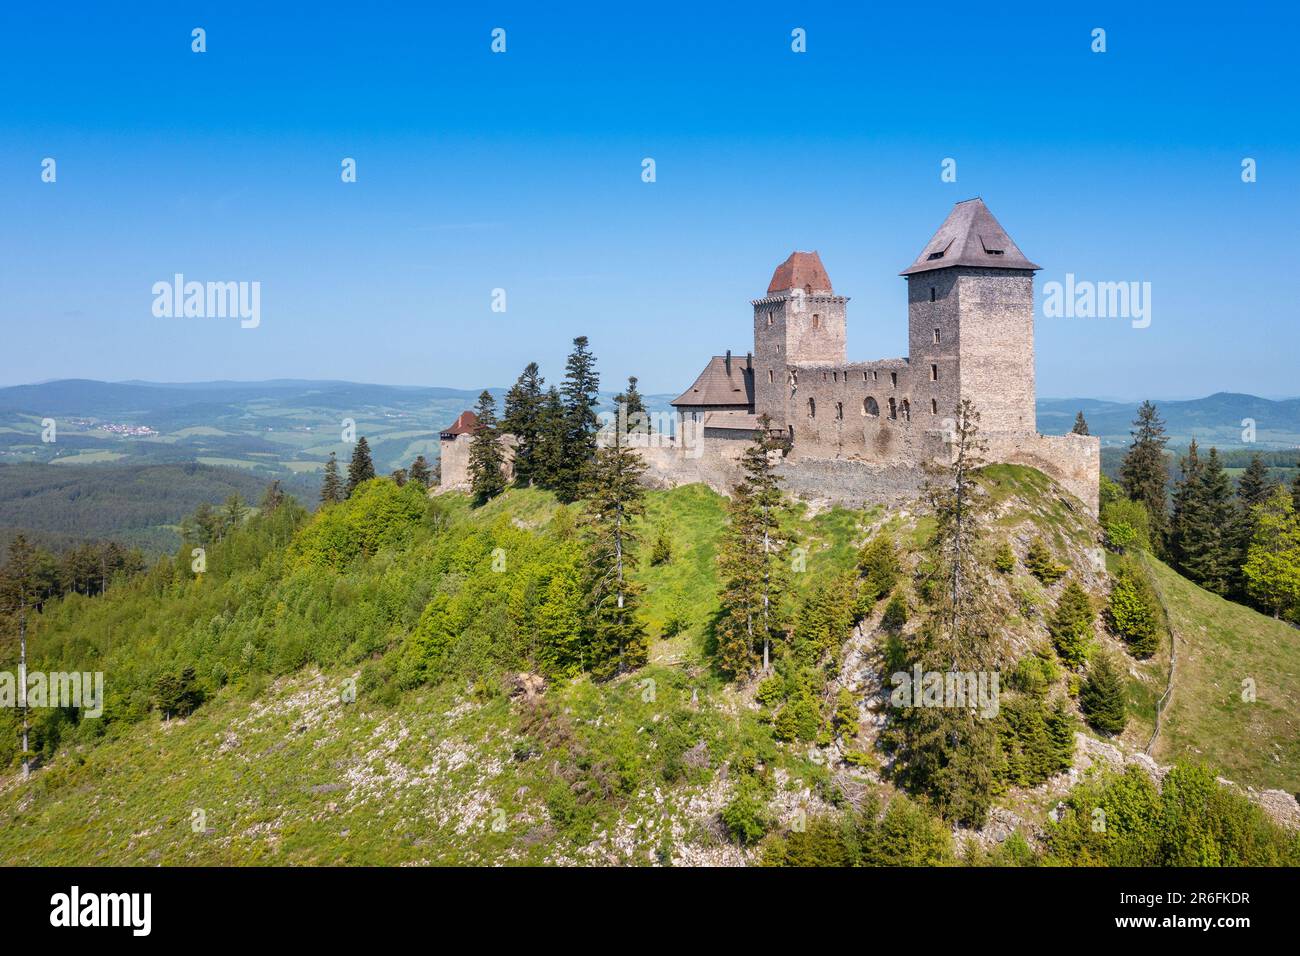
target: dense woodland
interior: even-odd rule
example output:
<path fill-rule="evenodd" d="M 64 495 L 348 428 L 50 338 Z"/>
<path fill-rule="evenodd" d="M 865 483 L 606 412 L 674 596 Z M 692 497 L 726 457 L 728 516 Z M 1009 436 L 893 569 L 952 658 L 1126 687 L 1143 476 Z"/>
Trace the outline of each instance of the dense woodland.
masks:
<path fill-rule="evenodd" d="M 762 730 L 727 756 L 733 794 L 720 817 L 730 838 L 776 866 L 958 863 L 951 828 L 981 827 L 1002 795 L 1049 780 L 1070 766 L 1081 721 L 1102 738 L 1125 728 L 1124 659 L 1149 659 L 1169 637 L 1143 554 L 1161 555 L 1203 586 L 1293 619 L 1300 613 L 1300 540 L 1293 489 L 1273 487 L 1253 465 L 1234 489 L 1214 451 L 1188 450 L 1170 503 L 1159 414 L 1144 404 L 1119 484 L 1103 480 L 1101 520 L 1114 571 L 1102 602 L 1084 587 L 1084 575 L 1044 535 L 1021 552 L 996 531 L 985 486 L 978 411 L 968 401 L 955 410 L 955 460 L 930 470 L 924 494 L 925 533 L 905 542 L 882 526 L 841 571 L 795 588 L 802 531 L 773 467 L 781 452 L 764 421 L 745 455 L 716 549 L 717 611 L 707 623 L 706 653 L 717 692 L 753 695 Z M 182 524 L 178 552 L 147 565 L 139 553 L 110 544 L 55 554 L 17 540 L 0 574 L 7 661 L 19 631 L 30 643 L 27 667 L 111 673 L 103 718 L 84 721 L 74 709 L 0 714 L 0 766 L 41 766 L 69 745 L 87 745 L 144 720 L 186 717 L 230 685 L 249 687 L 305 667 L 359 666 L 359 695 L 384 707 L 421 688 L 455 685 L 486 697 L 500 694 L 505 675 L 534 674 L 551 683 L 588 680 L 610 692 L 647 665 L 652 643 L 639 570 L 674 561 L 672 530 L 648 524 L 641 462 L 618 426 L 597 443 L 597 368 L 586 338 L 577 338 L 560 385 L 547 388 L 537 365 L 529 365 L 507 395 L 499 418 L 490 393 L 480 395 L 471 452 L 472 500 L 428 494 L 429 470 L 423 459 L 378 478 L 364 437 L 357 442 L 345 476 L 331 459 L 313 516 L 275 482 L 252 507 L 237 496 L 199 505 Z M 1300 842 L 1238 794 L 1217 785 L 1211 768 L 1180 765 L 1158 786 L 1139 771 L 1093 779 L 1072 791 L 1041 847 L 1015 837 L 994 853 L 964 862 L 1141 865 L 1300 864 Z M 862 703 L 841 678 L 848 646 L 865 634 L 880 634 L 883 672 L 1000 673 L 1001 706 L 990 720 L 971 707 L 891 705 L 875 747 L 862 745 Z M 777 826 L 770 808 L 775 750 L 808 748 L 841 754 L 845 764 L 871 769 L 888 783 L 795 830 Z M 579 818 L 586 801 L 613 800 L 641 774 L 613 758 L 573 767 L 547 800 L 557 826 Z M 545 524 L 474 520 L 473 514 L 505 493 L 500 436 L 514 436 L 514 485 L 553 492 L 561 506 Z M 1017 608 L 1009 578 L 1022 569 L 1056 595 L 1040 612 Z M 1042 622 L 1042 641 L 1027 654 L 1004 640 L 1003 622 L 1018 612 Z M 542 741 L 568 739 L 562 716 L 536 705 L 523 716 L 525 731 Z M 690 739 L 666 743 L 658 773 L 675 780 Z M 634 378 L 620 398 L 631 412 L 641 408 Z M 1097 642 L 1098 624 L 1124 648 L 1118 655 Z M 1091 826 L 1099 806 L 1113 823 L 1105 833 Z M 29 727 L 29 748 L 21 751 L 19 724 Z"/>

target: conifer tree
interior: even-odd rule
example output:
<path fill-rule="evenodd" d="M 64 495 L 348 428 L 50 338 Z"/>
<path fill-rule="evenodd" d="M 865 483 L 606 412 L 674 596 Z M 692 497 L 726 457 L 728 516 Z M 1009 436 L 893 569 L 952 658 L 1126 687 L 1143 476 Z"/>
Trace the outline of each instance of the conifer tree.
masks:
<path fill-rule="evenodd" d="M 415 483 L 427 488 L 431 481 L 431 472 L 425 457 L 421 453 L 412 463 L 409 470 L 408 477 L 411 482 Z"/>
<path fill-rule="evenodd" d="M 501 424 L 502 431 L 515 436 L 516 440 L 513 464 L 515 485 L 526 488 L 539 480 L 537 460 L 538 456 L 544 395 L 543 389 L 544 379 L 540 376 L 538 363 L 530 362 L 506 394 Z"/>
<path fill-rule="evenodd" d="M 533 471 L 533 479 L 536 484 L 551 490 L 557 490 L 564 466 L 566 434 L 564 408 L 559 390 L 553 385 L 547 391 L 542 402 L 538 424 L 538 442 Z"/>
<path fill-rule="evenodd" d="M 1105 734 L 1116 735 L 1122 732 L 1127 722 L 1123 676 L 1123 670 L 1107 655 L 1100 655 L 1090 666 L 1088 675 L 1080 690 L 1079 703 L 1087 721 L 1093 728 Z"/>
<path fill-rule="evenodd" d="M 590 471 L 596 448 L 596 436 L 599 424 L 597 415 L 599 378 L 595 366 L 595 358 L 589 351 L 587 337 L 579 336 L 573 340 L 574 347 L 566 362 L 566 375 L 561 389 L 564 411 L 564 443 L 560 469 L 555 485 L 557 496 L 561 501 L 570 502 L 577 500 Z"/>
<path fill-rule="evenodd" d="M 259 513 L 268 514 L 274 511 L 284 503 L 287 497 L 284 491 L 280 480 L 274 479 L 267 487 L 259 506 Z"/>
<path fill-rule="evenodd" d="M 506 482 L 503 472 L 504 458 L 500 441 L 500 430 L 497 422 L 495 400 L 488 390 L 483 390 L 480 395 L 475 411 L 477 424 L 471 440 L 468 468 L 476 507 L 482 505 L 505 490 Z"/>
<path fill-rule="evenodd" d="M 1025 558 L 1025 567 L 1043 584 L 1050 586 L 1055 583 L 1066 574 L 1068 568 L 1056 560 L 1053 554 L 1041 537 L 1035 537 L 1031 542 L 1027 550 Z"/>
<path fill-rule="evenodd" d="M 1095 611 L 1090 597 L 1077 581 L 1071 579 L 1062 593 L 1048 627 L 1059 655 L 1068 666 L 1077 668 L 1087 661 L 1093 642 Z"/>
<path fill-rule="evenodd" d="M 403 487 L 408 482 L 409 478 L 407 470 L 403 468 L 398 468 L 393 471 L 390 476 L 392 481 L 399 487 Z"/>
<path fill-rule="evenodd" d="M 1216 448 L 1212 447 L 1202 472 L 1200 496 L 1204 521 L 1203 527 L 1191 529 L 1188 543 L 1192 545 L 1193 558 L 1191 567 L 1193 578 L 1211 591 L 1224 595 L 1237 588 L 1240 582 L 1241 553 L 1240 544 L 1245 533 L 1241 516 L 1235 505 L 1232 480 L 1225 470 Z"/>
<path fill-rule="evenodd" d="M 345 496 L 343 487 L 341 482 L 335 453 L 331 452 L 330 457 L 325 466 L 323 480 L 320 493 L 320 501 L 323 506 L 344 500 Z"/>
<path fill-rule="evenodd" d="M 614 401 L 622 420 L 624 429 L 628 433 L 636 432 L 642 434 L 648 434 L 650 430 L 650 423 L 646 417 L 646 410 L 643 398 L 638 389 L 638 377 L 629 375 L 627 389 L 615 396 Z"/>
<path fill-rule="evenodd" d="M 1171 554 L 1181 571 L 1193 581 L 1219 594 L 1227 594 L 1238 582 L 1243 532 L 1240 513 L 1234 502 L 1232 484 L 1215 449 L 1204 459 L 1200 459 L 1194 440 L 1181 464 L 1182 475 L 1176 486 L 1170 536 Z"/>
<path fill-rule="evenodd" d="M 1090 433 L 1088 425 L 1082 411 L 1077 412 L 1075 421 L 1072 429 L 1072 433 L 1077 435 L 1088 436 Z"/>
<path fill-rule="evenodd" d="M 924 672 L 989 672 L 1000 667 L 999 616 L 987 575 L 978 558 L 989 506 L 974 476 L 986 445 L 979 436 L 979 415 L 970 401 L 964 399 L 955 411 L 951 463 L 945 467 L 930 466 L 923 496 L 935 516 L 935 528 L 925 546 L 930 614 L 905 651 Z M 901 784 L 927 796 L 945 819 L 976 827 L 983 822 L 1006 764 L 994 721 L 986 719 L 973 707 L 913 706 L 891 707 L 884 740 L 895 756 L 895 772 Z"/>
<path fill-rule="evenodd" d="M 1248 466 L 1239 478 L 1236 490 L 1237 498 L 1247 510 L 1270 499 L 1275 483 L 1269 479 L 1269 471 L 1260 454 L 1256 453 L 1252 457 Z"/>
<path fill-rule="evenodd" d="M 770 418 L 762 415 L 752 443 L 746 447 L 741 462 L 743 476 L 728 503 L 728 524 L 719 550 L 718 561 L 722 586 L 720 596 L 722 607 L 716 626 L 718 664 L 722 671 L 738 681 L 750 676 L 757 662 L 765 674 L 770 668 L 773 641 L 782 633 L 785 574 L 779 558 L 784 546 L 779 534 L 779 521 L 785 502 L 769 456 L 780 447 L 772 435 Z"/>
<path fill-rule="evenodd" d="M 1169 553 L 1176 564 L 1183 568 L 1189 545 L 1185 540 L 1190 533 L 1193 539 L 1190 546 L 1195 547 L 1197 543 L 1196 536 L 1203 530 L 1205 519 L 1201 482 L 1203 468 L 1197 442 L 1192 438 L 1187 453 L 1179 462 L 1180 476 L 1174 486 L 1172 514 L 1169 529 Z"/>
<path fill-rule="evenodd" d="M 644 665 L 648 655 L 648 640 L 644 624 L 636 618 L 641 588 L 631 580 L 639 538 L 634 524 L 644 513 L 644 489 L 640 482 L 645 469 L 644 462 L 617 432 L 611 444 L 597 451 L 586 487 L 585 524 L 588 545 L 589 597 L 591 604 L 591 627 L 586 657 L 593 676 L 605 679 Z"/>
<path fill-rule="evenodd" d="M 1121 485 L 1129 498 L 1144 503 L 1149 513 L 1153 547 L 1163 548 L 1168 530 L 1168 516 L 1166 496 L 1167 474 L 1164 449 L 1168 441 L 1163 420 L 1159 416 L 1157 407 L 1149 401 L 1143 401 L 1134 422 L 1133 441 L 1121 465 L 1120 474 Z"/>
<path fill-rule="evenodd" d="M 361 436 L 355 445 L 349 466 L 348 475 L 344 496 L 350 498 L 352 494 L 361 483 L 375 478 L 376 474 L 368 443 L 365 437 Z"/>

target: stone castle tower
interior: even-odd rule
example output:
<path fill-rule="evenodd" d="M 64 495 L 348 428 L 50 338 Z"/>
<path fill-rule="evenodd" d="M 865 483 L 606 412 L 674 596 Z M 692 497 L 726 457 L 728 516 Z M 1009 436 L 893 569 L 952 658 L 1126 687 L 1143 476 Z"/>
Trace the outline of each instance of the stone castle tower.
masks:
<path fill-rule="evenodd" d="M 1096 512 L 1099 455 L 1098 440 L 1079 436 L 1041 436 L 1036 431 L 1033 276 L 1040 267 L 1027 259 L 979 198 L 958 203 L 903 275 L 908 291 L 908 356 L 867 362 L 846 360 L 847 297 L 836 294 L 818 252 L 795 252 L 776 268 L 764 297 L 753 300 L 753 349 L 742 362 L 731 352 L 712 358 L 693 386 L 675 400 L 682 451 L 690 450 L 701 462 L 687 466 L 662 454 L 648 455 L 653 470 L 665 471 L 665 481 L 701 480 L 726 487 L 724 462 L 737 458 L 736 444 L 750 441 L 762 415 L 788 442 L 786 477 L 793 490 L 853 501 L 903 496 L 918 483 L 921 463 L 950 456 L 951 420 L 959 403 L 968 398 L 977 409 L 989 460 L 1031 464 L 1055 478 Z"/>
<path fill-rule="evenodd" d="M 981 412 L 981 429 L 988 432 L 1031 432 L 1036 430 L 1034 349 L 1033 273 L 1041 267 L 1027 260 L 979 198 L 958 203 L 914 263 L 901 273 L 908 282 L 909 358 L 931 396 L 937 399 L 941 409 L 953 409 L 963 396 L 972 399 Z"/>

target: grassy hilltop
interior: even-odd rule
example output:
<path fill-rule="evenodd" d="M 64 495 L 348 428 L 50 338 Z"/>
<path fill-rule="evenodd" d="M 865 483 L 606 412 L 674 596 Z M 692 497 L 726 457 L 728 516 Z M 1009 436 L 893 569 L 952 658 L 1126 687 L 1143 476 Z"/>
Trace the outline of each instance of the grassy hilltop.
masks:
<path fill-rule="evenodd" d="M 211 547 L 202 577 L 164 563 L 100 598 L 74 596 L 48 605 L 33 626 L 31 669 L 104 671 L 108 696 L 103 719 L 77 721 L 59 711 L 42 719 L 35 735 L 40 768 L 22 781 L 8 723 L 0 740 L 0 862 L 44 864 L 737 864 L 761 862 L 1077 863 L 1178 858 L 1154 836 L 1115 835 L 1113 847 L 1047 815 L 1064 798 L 1085 821 L 1089 807 L 1135 792 L 1159 806 L 1212 779 L 1189 771 L 1161 793 L 1094 760 L 1075 791 L 1064 773 L 1032 786 L 1008 782 L 984 831 L 956 831 L 895 786 L 880 738 L 879 673 L 891 644 L 880 601 L 819 666 L 826 697 L 809 732 L 788 733 L 771 686 L 729 684 L 714 666 L 710 627 L 718 608 L 717 546 L 726 520 L 725 499 L 699 485 L 649 493 L 635 578 L 645 588 L 641 613 L 651 635 L 650 663 L 633 673 L 599 684 L 555 655 L 577 603 L 570 581 L 582 560 L 576 506 L 561 506 L 549 492 L 513 489 L 479 509 L 454 493 L 426 501 L 422 488 L 377 479 L 347 501 L 311 516 L 291 505 L 254 517 Z M 1156 569 L 1180 644 L 1174 692 L 1155 751 L 1160 763 L 1204 759 L 1242 786 L 1300 788 L 1294 721 L 1300 648 L 1285 628 Z M 1000 464 L 981 477 L 995 504 L 990 544 L 1009 543 L 1018 560 L 996 585 L 1008 607 L 1005 641 L 1024 660 L 1038 653 L 1066 579 L 1043 585 L 1022 563 L 1029 542 L 1040 538 L 1100 606 L 1107 576 L 1089 557 L 1098 537 L 1095 521 L 1036 470 Z M 804 570 L 790 574 L 795 633 L 809 629 L 833 583 L 853 577 L 863 544 L 882 532 L 898 547 L 905 591 L 931 524 L 912 511 L 816 509 L 800 504 L 786 522 L 804 550 Z M 1136 753 L 1150 736 L 1169 665 L 1167 634 L 1159 654 L 1125 666 L 1129 724 L 1113 744 Z M 1216 796 L 1212 785 L 1204 805 L 1239 823 L 1250 861 L 1300 860 L 1300 845 L 1238 797 Z M 188 669 L 204 702 L 189 717 L 164 719 L 155 696 L 159 678 Z M 1096 739 L 1080 718 L 1070 674 L 1050 667 L 1042 693 L 1065 708 L 1071 733 Z M 1239 674 L 1258 674 L 1264 708 L 1247 712 L 1229 701 Z M 1239 862 L 1220 835 L 1203 861 Z M 841 689 L 854 699 L 847 730 L 834 695 Z M 671 554 L 652 565 L 651 545 L 662 533 Z M 1122 655 L 1122 647 L 1097 625 L 1097 645 Z"/>

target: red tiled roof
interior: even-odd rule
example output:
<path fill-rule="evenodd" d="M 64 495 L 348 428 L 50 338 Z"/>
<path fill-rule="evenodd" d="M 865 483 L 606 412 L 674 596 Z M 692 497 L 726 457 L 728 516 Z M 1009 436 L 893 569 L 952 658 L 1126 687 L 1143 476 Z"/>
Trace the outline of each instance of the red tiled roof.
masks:
<path fill-rule="evenodd" d="M 833 294 L 831 282 L 817 252 L 796 252 L 791 253 L 787 260 L 777 267 L 768 288 L 769 295 L 793 289 L 801 289 L 814 293 Z"/>
<path fill-rule="evenodd" d="M 441 431 L 441 435 L 452 435 L 452 436 L 475 432 L 478 427 L 478 418 L 472 410 L 467 410 L 462 412 L 451 426 Z"/>

